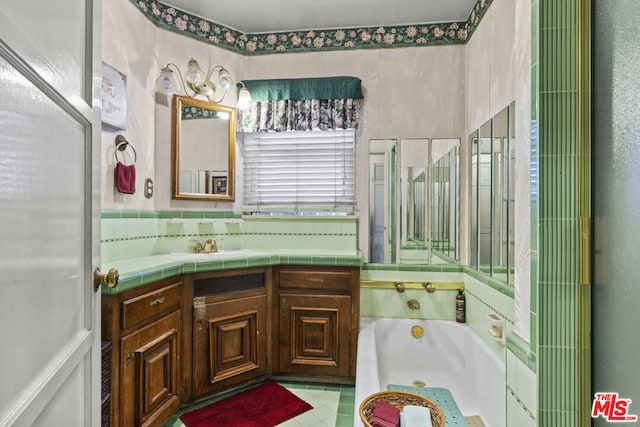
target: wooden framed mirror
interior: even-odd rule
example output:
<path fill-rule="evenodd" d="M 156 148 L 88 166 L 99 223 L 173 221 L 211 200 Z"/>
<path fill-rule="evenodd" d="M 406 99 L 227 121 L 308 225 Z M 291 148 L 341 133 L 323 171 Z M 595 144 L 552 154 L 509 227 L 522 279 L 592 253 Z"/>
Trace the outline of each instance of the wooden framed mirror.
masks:
<path fill-rule="evenodd" d="M 173 99 L 172 108 L 172 199 L 227 201 L 234 201 L 234 184 L 236 109 L 231 107 L 188 97 L 175 95 Z"/>

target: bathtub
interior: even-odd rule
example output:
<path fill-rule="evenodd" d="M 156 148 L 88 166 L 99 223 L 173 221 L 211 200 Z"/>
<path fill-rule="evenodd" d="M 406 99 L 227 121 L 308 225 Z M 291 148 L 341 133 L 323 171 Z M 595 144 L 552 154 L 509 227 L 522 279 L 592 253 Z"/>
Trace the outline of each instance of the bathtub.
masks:
<path fill-rule="evenodd" d="M 468 325 L 444 320 L 399 319 L 385 318 L 362 318 L 358 341 L 354 426 L 362 426 L 359 415 L 359 404 L 369 395 L 387 389 L 387 384 L 412 385 L 414 381 L 423 381 L 427 387 L 441 387 L 449 389 L 463 416 L 479 415 L 488 427 L 504 427 L 506 423 L 506 392 L 504 363 L 473 331 Z M 413 338 L 411 330 L 414 325 L 422 326 L 424 335 L 420 338 Z"/>

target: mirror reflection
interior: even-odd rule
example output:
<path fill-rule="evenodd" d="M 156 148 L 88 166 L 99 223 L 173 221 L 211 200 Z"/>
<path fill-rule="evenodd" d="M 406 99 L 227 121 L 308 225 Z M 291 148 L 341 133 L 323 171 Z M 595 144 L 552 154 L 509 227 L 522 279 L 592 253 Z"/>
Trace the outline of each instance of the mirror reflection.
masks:
<path fill-rule="evenodd" d="M 480 127 L 479 133 L 480 135 L 476 160 L 478 172 L 477 188 L 478 206 L 478 261 L 480 266 L 486 267 L 490 267 L 492 263 L 491 256 L 492 238 L 491 229 L 492 207 L 492 188 L 491 184 L 492 174 L 492 123 L 490 119 Z"/>
<path fill-rule="evenodd" d="M 478 163 L 479 141 L 479 133 L 477 129 L 469 135 L 469 143 L 471 147 L 471 168 L 470 173 L 471 177 L 470 181 L 471 185 L 471 200 L 470 204 L 471 210 L 471 216 L 470 214 L 471 224 L 470 253 L 469 264 L 476 267 L 479 265 L 478 254 L 478 244 L 479 240 L 478 223 L 478 184 L 479 172 Z"/>
<path fill-rule="evenodd" d="M 172 185 L 174 199 L 209 200 L 220 200 L 233 201 L 234 156 L 236 113 L 234 108 L 197 99 L 174 95 L 173 109 L 172 158 L 173 162 Z"/>
<path fill-rule="evenodd" d="M 387 140 L 371 140 L 370 145 L 369 186 L 370 190 L 369 203 L 369 220 L 370 234 L 369 245 L 370 263 L 394 263 L 396 250 L 394 242 L 396 241 L 395 177 L 396 169 L 396 139 Z"/>
<path fill-rule="evenodd" d="M 373 263 L 428 264 L 457 262 L 459 258 L 459 168 L 460 140 L 456 138 L 446 139 L 423 139 L 382 140 L 370 140 L 369 185 L 370 190 L 369 201 L 369 261 Z"/>
<path fill-rule="evenodd" d="M 460 142 L 456 139 L 432 139 L 431 164 L 431 186 L 431 232 L 434 264 L 437 260 L 459 260 L 459 148 Z"/>
<path fill-rule="evenodd" d="M 469 235 L 462 244 L 469 254 L 469 265 L 505 283 L 514 283 L 515 203 L 515 103 L 512 103 L 471 133 L 462 148 L 458 138 L 386 139 L 370 139 L 369 260 L 373 263 L 423 264 L 459 263 L 461 251 L 460 230 L 468 226 Z M 469 224 L 460 224 L 460 173 L 469 174 L 466 203 L 470 207 Z M 470 155 L 470 162 L 461 166 L 460 159 L 463 148 Z"/>
<path fill-rule="evenodd" d="M 478 269 L 505 283 L 512 283 L 514 272 L 514 221 L 515 195 L 514 191 L 515 173 L 515 124 L 514 115 L 515 103 L 510 104 L 468 137 L 472 153 L 471 168 L 471 223 L 470 264 Z"/>
<path fill-rule="evenodd" d="M 400 183 L 401 192 L 400 215 L 400 231 L 401 241 L 399 263 L 410 264 L 424 264 L 430 262 L 430 252 L 428 246 L 426 231 L 427 225 L 427 210 L 428 190 L 426 177 L 429 152 L 429 139 L 401 139 L 400 144 L 400 162 L 401 166 Z"/>

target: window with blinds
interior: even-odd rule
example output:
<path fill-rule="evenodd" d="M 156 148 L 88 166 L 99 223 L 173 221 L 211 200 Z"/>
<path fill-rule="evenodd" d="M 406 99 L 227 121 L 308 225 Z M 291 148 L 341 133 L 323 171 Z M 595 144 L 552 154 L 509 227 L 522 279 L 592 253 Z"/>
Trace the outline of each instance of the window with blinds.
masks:
<path fill-rule="evenodd" d="M 355 191 L 355 129 L 350 129 L 329 130 L 244 133 L 244 169 L 244 212 L 251 214 L 277 213 L 282 214 L 353 214 Z"/>

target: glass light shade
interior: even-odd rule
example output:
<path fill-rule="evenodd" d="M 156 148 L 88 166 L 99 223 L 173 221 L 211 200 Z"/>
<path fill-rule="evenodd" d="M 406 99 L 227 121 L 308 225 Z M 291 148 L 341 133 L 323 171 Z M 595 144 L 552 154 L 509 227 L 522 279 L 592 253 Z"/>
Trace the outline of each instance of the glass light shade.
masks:
<path fill-rule="evenodd" d="M 196 85 L 201 84 L 206 78 L 204 71 L 200 67 L 198 63 L 195 59 L 191 59 L 188 63 L 187 70 L 185 74 L 185 78 L 187 82 Z"/>
<path fill-rule="evenodd" d="M 174 92 L 176 87 L 175 82 L 173 76 L 173 71 L 166 67 L 161 70 L 160 76 L 156 79 L 156 87 L 159 92 L 167 93 Z"/>
<path fill-rule="evenodd" d="M 251 95 L 249 91 L 246 87 L 244 87 L 239 90 L 238 95 L 237 109 L 243 110 L 248 109 L 250 105 L 252 100 Z"/>
<path fill-rule="evenodd" d="M 229 72 L 225 68 L 221 68 L 218 78 L 218 83 L 224 90 L 228 90 L 233 84 L 233 79 Z"/>

